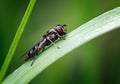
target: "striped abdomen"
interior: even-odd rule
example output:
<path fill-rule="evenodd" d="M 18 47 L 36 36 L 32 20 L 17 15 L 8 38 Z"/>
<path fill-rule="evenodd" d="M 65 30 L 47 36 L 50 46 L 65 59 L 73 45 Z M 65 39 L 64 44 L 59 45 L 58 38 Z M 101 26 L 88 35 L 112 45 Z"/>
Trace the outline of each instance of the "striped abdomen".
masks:
<path fill-rule="evenodd" d="M 26 61 L 36 55 L 38 55 L 39 51 L 40 51 L 46 46 L 46 42 L 47 40 L 45 38 L 43 39 L 32 48 L 30 49 L 25 59 L 25 61 Z"/>

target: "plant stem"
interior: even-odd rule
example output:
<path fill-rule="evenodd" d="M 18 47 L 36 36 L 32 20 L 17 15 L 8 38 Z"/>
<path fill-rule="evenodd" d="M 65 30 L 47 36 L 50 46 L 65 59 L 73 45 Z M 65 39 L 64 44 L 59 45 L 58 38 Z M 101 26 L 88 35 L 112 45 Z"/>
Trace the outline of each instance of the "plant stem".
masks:
<path fill-rule="evenodd" d="M 2 81 L 5 75 L 10 63 L 15 51 L 20 39 L 23 32 L 25 28 L 25 26 L 29 18 L 35 4 L 36 0 L 30 0 L 29 4 L 26 11 L 25 12 L 25 13 L 19 26 L 15 36 L 9 50 L 6 57 L 0 72 L 0 83 Z"/>

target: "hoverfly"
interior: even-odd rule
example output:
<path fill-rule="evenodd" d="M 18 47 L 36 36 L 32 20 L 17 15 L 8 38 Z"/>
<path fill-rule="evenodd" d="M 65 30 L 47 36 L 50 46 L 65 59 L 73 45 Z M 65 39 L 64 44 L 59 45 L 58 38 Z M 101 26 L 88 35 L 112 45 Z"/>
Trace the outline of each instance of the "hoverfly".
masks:
<path fill-rule="evenodd" d="M 24 60 L 26 61 L 33 57 L 34 57 L 33 62 L 32 60 L 31 66 L 32 66 L 35 60 L 38 55 L 39 52 L 44 50 L 45 47 L 51 44 L 52 44 L 59 49 L 59 48 L 55 43 L 55 42 L 58 38 L 63 39 L 65 39 L 65 35 L 67 32 L 67 30 L 63 27 L 66 27 L 66 25 L 57 25 L 53 28 L 52 28 L 45 33 L 47 34 L 44 34 L 42 40 L 32 47 L 27 53 L 27 55 Z"/>

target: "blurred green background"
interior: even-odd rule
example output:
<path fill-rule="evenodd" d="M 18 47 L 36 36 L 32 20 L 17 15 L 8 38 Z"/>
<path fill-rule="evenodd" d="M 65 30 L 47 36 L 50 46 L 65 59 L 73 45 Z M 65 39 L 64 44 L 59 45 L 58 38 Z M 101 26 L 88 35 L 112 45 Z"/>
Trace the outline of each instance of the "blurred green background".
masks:
<path fill-rule="evenodd" d="M 40 74 L 31 81 L 30 84 L 120 84 L 120 29 L 117 29 L 94 39 L 76 49 L 60 59 L 46 69 Z M 57 24 L 67 24 L 67 28 L 68 32 L 69 32 L 88 21 L 97 16 L 120 5 L 120 1 L 118 0 L 37 0 L 36 4 L 33 11 L 27 24 L 24 32 L 17 48 L 9 68 L 7 72 L 6 76 L 13 72 L 14 70 L 24 63 L 24 62 L 23 58 L 20 58 L 21 55 L 35 44 L 41 39 L 43 34 L 49 29 L 53 27 Z M 16 32 L 19 24 L 21 20 L 29 2 L 29 0 L 0 0 L 0 69 L 2 65 L 9 48 Z"/>

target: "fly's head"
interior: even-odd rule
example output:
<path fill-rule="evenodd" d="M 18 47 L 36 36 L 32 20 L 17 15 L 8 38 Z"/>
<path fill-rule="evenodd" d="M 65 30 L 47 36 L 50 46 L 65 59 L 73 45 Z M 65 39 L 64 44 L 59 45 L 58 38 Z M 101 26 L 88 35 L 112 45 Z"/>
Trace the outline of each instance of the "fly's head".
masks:
<path fill-rule="evenodd" d="M 61 36 L 66 34 L 67 32 L 66 28 L 65 30 L 66 25 L 65 24 L 63 25 L 57 24 L 59 25 L 56 25 L 55 29 L 58 34 L 61 35 Z"/>

